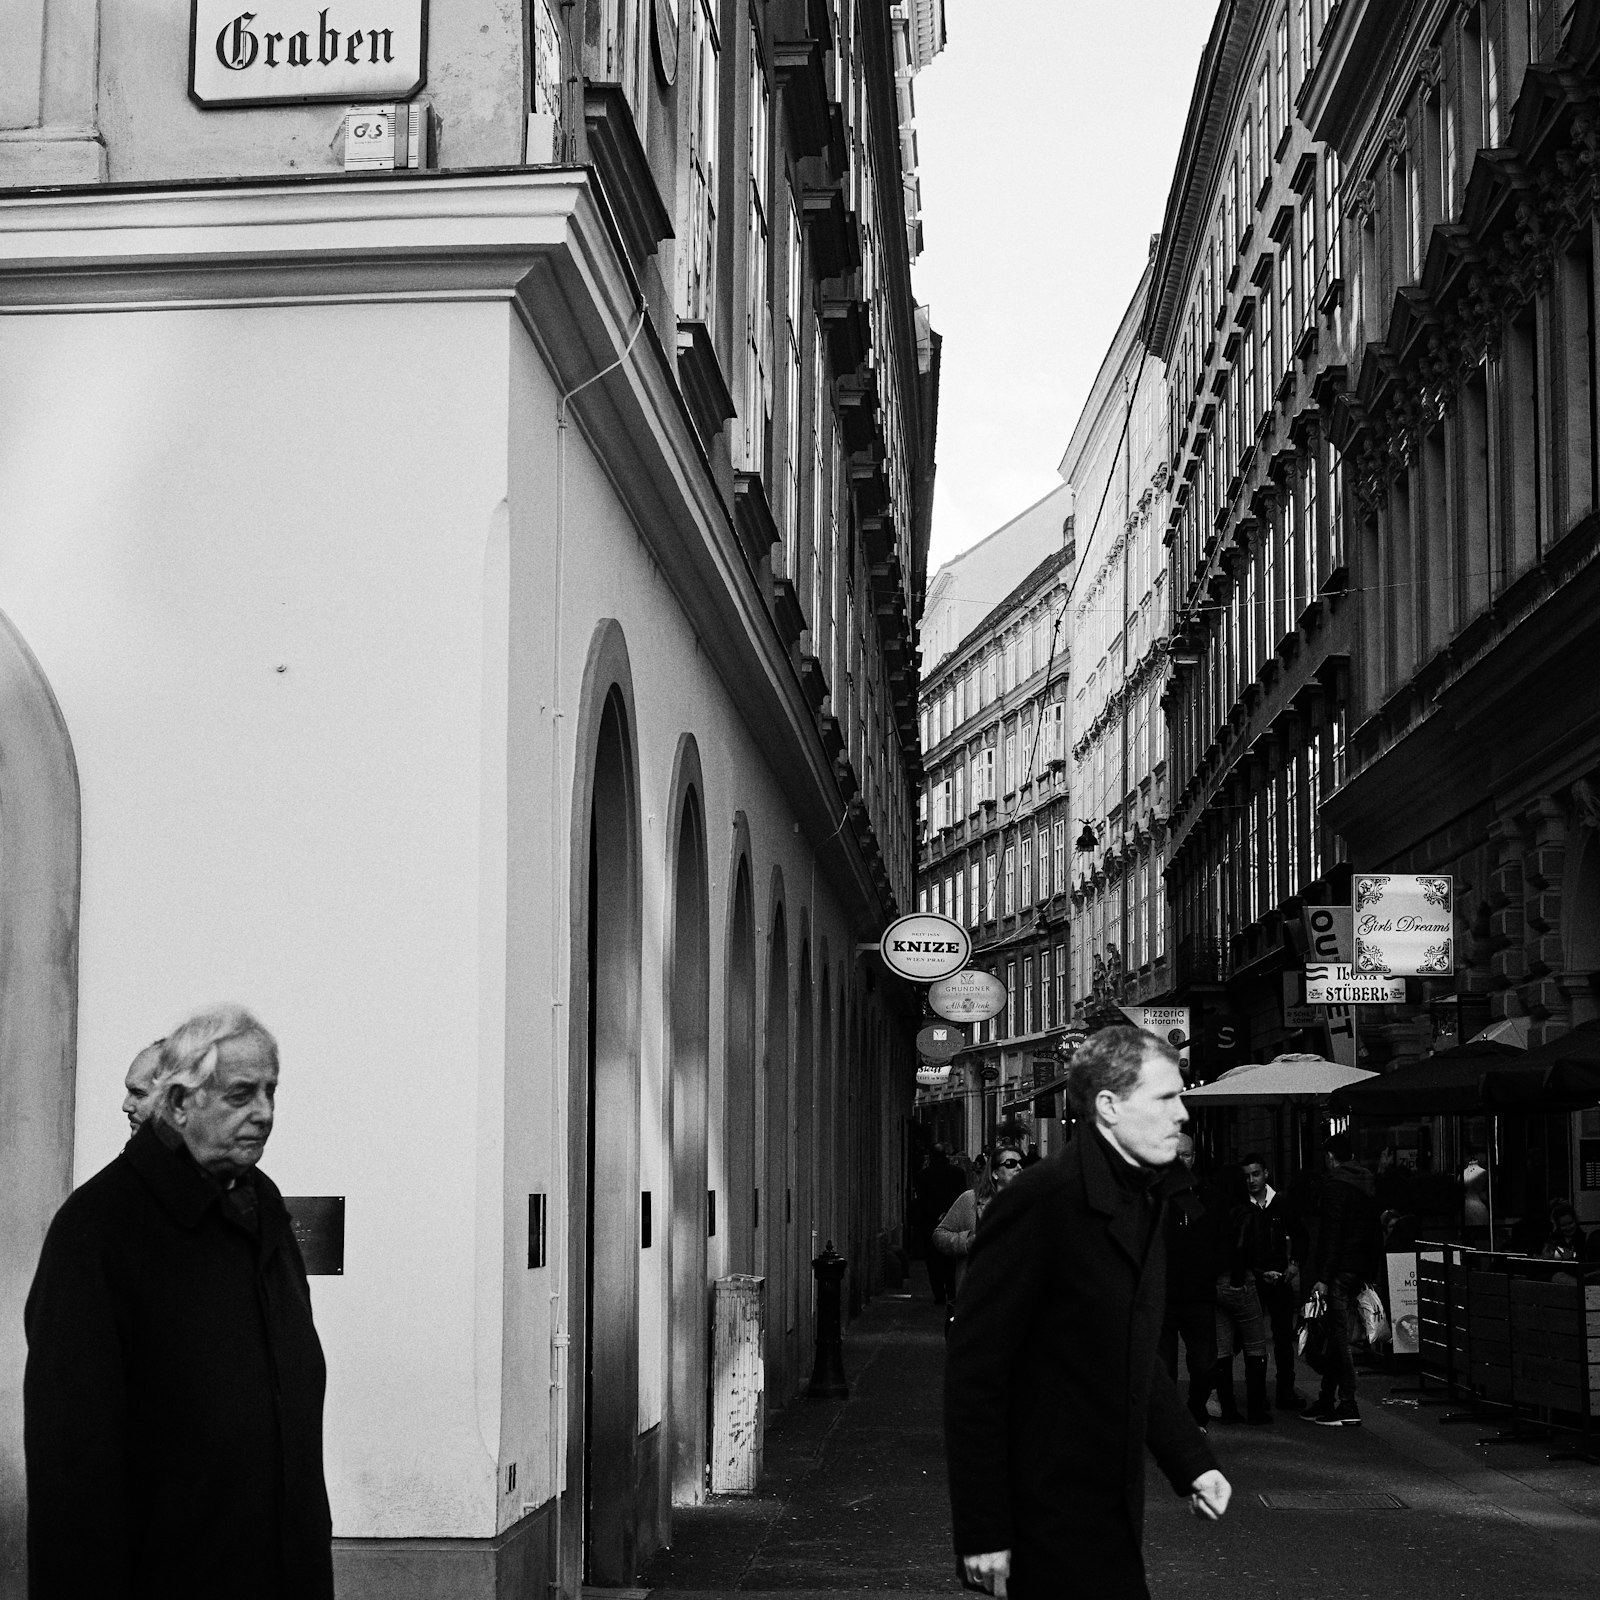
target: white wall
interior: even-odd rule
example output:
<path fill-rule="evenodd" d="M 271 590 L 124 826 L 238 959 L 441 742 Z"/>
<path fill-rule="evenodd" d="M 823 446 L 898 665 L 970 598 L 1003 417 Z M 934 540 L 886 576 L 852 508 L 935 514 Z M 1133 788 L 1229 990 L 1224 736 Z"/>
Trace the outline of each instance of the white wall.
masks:
<path fill-rule="evenodd" d="M 81 1181 L 121 1147 L 120 1077 L 131 1054 L 199 1003 L 233 997 L 252 1005 L 279 1037 L 284 1061 L 279 1123 L 263 1166 L 287 1193 L 347 1196 L 346 1276 L 314 1279 L 317 1316 L 330 1357 L 329 1485 L 340 1533 L 490 1531 L 497 1441 L 481 1431 L 473 1382 L 474 1181 L 479 1139 L 479 848 L 485 552 L 503 483 L 503 348 L 490 307 L 363 306 L 118 313 L 0 320 L 0 601 L 36 653 L 62 705 L 80 768 L 84 814 L 77 1171 Z"/>
<path fill-rule="evenodd" d="M 79 762 L 85 811 L 76 1177 L 88 1177 L 121 1148 L 120 1077 L 133 1053 L 199 1003 L 233 997 L 256 1008 L 283 1048 L 279 1121 L 263 1166 L 286 1193 L 347 1197 L 346 1275 L 313 1279 L 316 1314 L 330 1366 L 326 1461 L 338 1535 L 489 1536 L 560 1486 L 550 1447 L 549 1333 L 583 1308 L 552 1305 L 567 1228 L 560 1136 L 565 1102 L 565 952 L 557 883 L 569 870 L 574 722 L 595 619 L 616 617 L 628 638 L 636 701 L 643 860 L 641 1183 L 655 1194 L 656 1246 L 641 1260 L 639 1427 L 661 1421 L 667 1393 L 666 1249 L 671 1203 L 663 1084 L 669 791 L 680 733 L 694 733 L 704 768 L 711 941 L 711 1172 L 721 1203 L 707 1273 L 722 1271 L 730 1225 L 720 1122 L 730 839 L 736 810 L 749 817 L 758 950 L 771 935 L 765 886 L 777 866 L 787 887 L 791 996 L 799 992 L 801 906 L 832 953 L 835 989 L 857 937 L 827 893 L 830 842 L 797 834 L 783 781 L 759 759 L 736 692 L 718 679 L 653 555 L 576 427 L 569 432 L 559 767 L 552 760 L 556 392 L 544 365 L 505 305 L 408 303 L 0 317 L 0 604 L 27 639 L 59 697 Z M 526 1194 L 548 1193 L 550 1268 L 526 1269 Z M 803 1275 L 811 1241 L 797 1215 L 795 1259 Z"/>

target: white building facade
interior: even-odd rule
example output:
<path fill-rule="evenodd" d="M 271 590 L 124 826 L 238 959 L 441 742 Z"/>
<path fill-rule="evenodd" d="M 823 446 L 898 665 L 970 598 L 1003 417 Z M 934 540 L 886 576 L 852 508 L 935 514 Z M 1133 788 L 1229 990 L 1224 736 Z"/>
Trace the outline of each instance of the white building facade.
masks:
<path fill-rule="evenodd" d="M 330 1374 L 325 1433 L 341 1596 L 530 1595 L 629 1582 L 707 1481 L 710 1284 L 734 1271 L 764 1279 L 766 1408 L 789 1402 L 810 1366 L 812 1258 L 829 1239 L 850 1259 L 852 1304 L 875 1291 L 899 1224 L 912 1087 L 911 998 L 857 951 L 914 900 L 915 636 L 925 569 L 938 342 L 912 302 L 900 123 L 911 19 L 880 3 L 463 5 L 432 8 L 422 87 L 397 99 L 423 135 L 414 170 L 346 171 L 348 114 L 361 98 L 211 108 L 189 95 L 190 15 L 116 0 L 25 0 L 7 13 L 39 46 L 0 54 L 0 731 L 7 968 L 0 1165 L 10 1234 L 0 1254 L 0 1593 L 21 1594 L 20 1307 L 52 1209 L 121 1147 L 120 1077 L 132 1053 L 202 1002 L 246 1001 L 280 1038 L 284 1079 L 266 1168 L 287 1195 L 343 1202 L 343 1269 L 312 1279 Z M 311 17 L 287 3 L 249 14 L 256 41 Z M 423 6 L 373 5 L 399 31 Z"/>
<path fill-rule="evenodd" d="M 1078 567 L 1067 609 L 1075 671 L 1069 734 L 1076 823 L 1071 874 L 1074 1008 L 1080 1017 L 1108 1017 L 1117 1004 L 1158 1002 L 1170 988 L 1166 894 L 1163 876 L 1168 800 L 1167 750 L 1162 702 L 1167 665 L 1169 599 L 1164 538 L 1170 500 L 1164 372 L 1143 344 L 1140 327 L 1150 275 L 1148 269 L 1117 330 L 1060 467 L 1077 501 Z"/>

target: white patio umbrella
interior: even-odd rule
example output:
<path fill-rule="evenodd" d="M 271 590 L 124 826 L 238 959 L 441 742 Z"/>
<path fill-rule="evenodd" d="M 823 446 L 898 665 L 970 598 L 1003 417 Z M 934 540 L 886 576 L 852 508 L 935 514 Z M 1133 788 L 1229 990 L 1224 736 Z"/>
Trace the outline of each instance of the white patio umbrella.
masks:
<path fill-rule="evenodd" d="M 1347 1067 L 1315 1057 L 1293 1057 L 1235 1067 L 1211 1083 L 1185 1091 L 1183 1098 L 1188 1105 L 1204 1108 L 1227 1106 L 1304 1103 L 1325 1100 L 1338 1089 L 1374 1076 L 1369 1070 Z"/>

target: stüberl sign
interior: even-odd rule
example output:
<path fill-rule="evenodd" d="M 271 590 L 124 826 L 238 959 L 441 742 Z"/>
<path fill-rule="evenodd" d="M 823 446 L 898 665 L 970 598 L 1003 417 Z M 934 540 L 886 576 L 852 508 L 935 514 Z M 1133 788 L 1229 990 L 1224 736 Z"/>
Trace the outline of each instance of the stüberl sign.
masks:
<path fill-rule="evenodd" d="M 216 109 L 328 101 L 361 102 L 404 100 L 420 91 L 426 80 L 427 0 L 258 0 L 254 9 L 245 9 L 238 0 L 192 0 L 190 51 L 190 97 L 202 107 Z"/>

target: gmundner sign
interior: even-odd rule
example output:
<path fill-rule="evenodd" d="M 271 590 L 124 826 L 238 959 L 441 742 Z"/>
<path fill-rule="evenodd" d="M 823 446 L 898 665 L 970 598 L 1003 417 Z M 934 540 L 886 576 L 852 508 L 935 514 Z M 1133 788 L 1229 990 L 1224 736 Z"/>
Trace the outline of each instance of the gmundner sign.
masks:
<path fill-rule="evenodd" d="M 255 10 L 243 9 L 238 0 L 193 0 L 190 48 L 190 96 L 204 108 L 230 108 L 333 100 L 349 102 L 404 100 L 422 89 L 426 76 L 427 0 L 335 0 L 323 5 L 301 0 L 259 0 Z"/>
<path fill-rule="evenodd" d="M 890 925 L 880 939 L 880 950 L 885 964 L 898 975 L 916 982 L 932 982 L 949 976 L 962 969 L 970 959 L 971 945 L 967 933 L 957 922 L 936 914 L 915 913 L 899 919 Z"/>
<path fill-rule="evenodd" d="M 1348 965 L 1311 963 L 1306 966 L 1307 1005 L 1399 1004 L 1405 1002 L 1406 988 L 1404 979 L 1365 975 L 1358 975 L 1353 967 Z"/>

